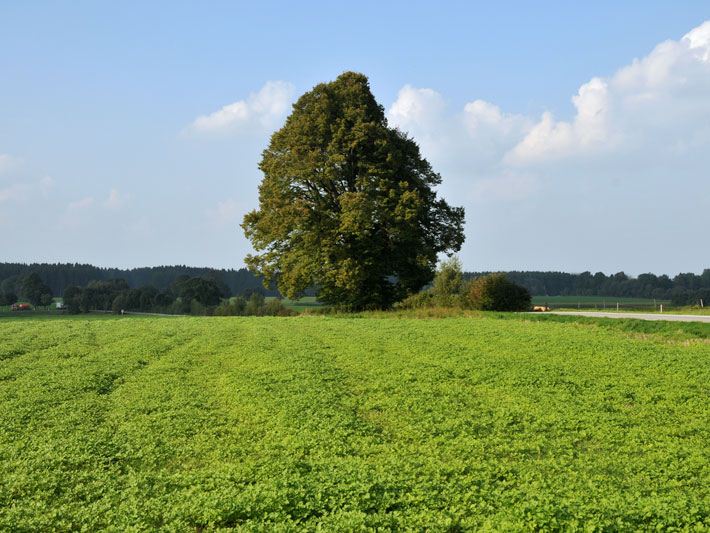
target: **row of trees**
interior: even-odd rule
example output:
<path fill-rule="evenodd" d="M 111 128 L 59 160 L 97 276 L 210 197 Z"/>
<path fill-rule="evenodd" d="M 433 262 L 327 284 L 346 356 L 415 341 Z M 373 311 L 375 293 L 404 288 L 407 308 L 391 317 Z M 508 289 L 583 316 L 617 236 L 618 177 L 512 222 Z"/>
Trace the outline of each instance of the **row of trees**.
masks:
<path fill-rule="evenodd" d="M 525 287 L 534 295 L 554 296 L 558 295 L 651 298 L 670 300 L 677 305 L 697 304 L 698 300 L 702 299 L 707 303 L 710 299 L 710 269 L 706 268 L 701 274 L 681 273 L 672 278 L 666 275 L 657 275 L 650 273 L 642 274 L 634 278 L 622 272 L 609 275 L 599 272 L 593 274 L 587 271 L 580 274 L 574 274 L 559 272 L 507 272 L 509 279 Z M 482 273 L 467 273 L 465 277 L 476 277 Z"/>
<path fill-rule="evenodd" d="M 58 263 L 54 264 L 44 263 L 0 263 L 0 283 L 7 279 L 12 284 L 32 273 L 38 274 L 54 295 L 63 296 L 65 289 L 70 286 L 86 286 L 93 281 L 125 280 L 132 288 L 152 286 L 160 290 L 166 290 L 181 276 L 206 278 L 213 280 L 225 288 L 228 294 L 236 295 L 251 290 L 261 290 L 267 296 L 274 296 L 278 294 L 276 290 L 264 288 L 262 278 L 256 276 L 245 268 L 237 269 L 219 269 L 192 267 L 183 265 L 148 267 L 128 269 L 104 268 L 86 264 Z"/>
<path fill-rule="evenodd" d="M 20 300 L 30 303 L 35 306 L 41 306 L 46 307 L 52 304 L 53 300 L 53 291 L 42 279 L 37 273 L 33 272 L 22 275 L 9 277 L 0 281 L 0 305 L 10 305 L 15 303 Z"/>
<path fill-rule="evenodd" d="M 710 269 L 705 269 L 701 274 L 681 273 L 672 278 L 666 275 L 642 274 L 634 278 L 622 272 L 611 274 L 584 272 L 580 274 L 557 272 L 515 271 L 506 273 L 509 280 L 526 288 L 531 294 L 552 296 L 561 295 L 652 298 L 670 300 L 677 305 L 697 304 L 701 298 L 707 304 L 710 300 Z M 115 280 L 98 278 L 81 283 L 53 287 L 44 276 L 50 271 L 54 273 L 55 282 L 62 277 L 56 274 L 63 272 L 68 280 L 79 271 L 83 277 L 97 271 L 111 272 L 115 269 L 101 269 L 84 265 L 33 265 L 43 267 L 33 272 L 27 264 L 18 269 L 18 264 L 0 263 L 0 305 L 9 305 L 18 301 L 26 301 L 39 306 L 51 305 L 52 295 L 63 295 L 68 287 L 92 287 L 92 292 L 104 282 L 108 286 L 115 284 Z M 169 302 L 164 296 L 173 292 L 171 288 L 177 281 L 189 278 L 199 278 L 214 281 L 223 297 L 235 294 L 248 294 L 257 290 L 267 296 L 278 296 L 278 291 L 264 289 L 261 279 L 244 269 L 237 271 L 193 269 L 197 271 L 207 271 L 204 275 L 188 275 L 179 273 L 188 267 L 175 266 L 144 269 L 135 269 L 129 272 L 160 272 L 161 284 L 145 283 L 134 284 L 124 278 L 118 277 L 125 287 L 160 294 L 150 308 L 167 308 Z M 230 273 L 239 272 L 241 289 L 236 292 L 228 282 Z M 484 272 L 463 272 L 463 280 L 469 280 L 489 273 Z M 14 273 L 1 279 L 2 273 Z M 148 296 L 142 295 L 145 307 Z M 314 294 L 316 290 L 312 289 L 308 293 Z M 88 299 L 96 298 L 92 293 Z M 106 288 L 97 292 L 106 292 Z"/>
<path fill-rule="evenodd" d="M 89 282 L 85 287 L 71 286 L 64 291 L 64 303 L 69 313 L 86 313 L 92 311 L 111 311 L 117 313 L 124 311 L 130 311 L 177 314 L 212 315 L 284 315 L 289 313 L 278 300 L 266 300 L 262 292 L 247 290 L 244 295 L 229 298 L 227 293 L 228 289 L 213 279 L 198 277 L 180 276 L 165 291 L 152 286 L 131 288 L 126 281 L 121 279 Z"/>

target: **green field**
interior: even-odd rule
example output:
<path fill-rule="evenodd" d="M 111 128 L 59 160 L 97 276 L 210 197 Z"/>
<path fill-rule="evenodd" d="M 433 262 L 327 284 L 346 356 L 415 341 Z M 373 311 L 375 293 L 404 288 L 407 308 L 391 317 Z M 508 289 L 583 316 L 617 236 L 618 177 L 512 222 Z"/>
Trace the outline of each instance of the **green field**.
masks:
<path fill-rule="evenodd" d="M 289 308 L 295 311 L 300 312 L 308 310 L 321 308 L 324 305 L 316 300 L 316 297 L 312 296 L 305 296 L 295 300 L 291 300 L 287 298 L 284 298 L 281 300 L 284 306 Z"/>
<path fill-rule="evenodd" d="M 437 319 L 374 317 L 219 318 L 161 318 L 83 317 L 0 319 L 0 530 L 31 531 L 64 530 L 204 531 L 213 529 L 354 531 L 368 528 L 434 530 L 703 530 L 710 528 L 709 404 L 710 362 L 710 325 L 586 320 L 577 323 L 566 317 L 521 317 L 502 315 Z"/>

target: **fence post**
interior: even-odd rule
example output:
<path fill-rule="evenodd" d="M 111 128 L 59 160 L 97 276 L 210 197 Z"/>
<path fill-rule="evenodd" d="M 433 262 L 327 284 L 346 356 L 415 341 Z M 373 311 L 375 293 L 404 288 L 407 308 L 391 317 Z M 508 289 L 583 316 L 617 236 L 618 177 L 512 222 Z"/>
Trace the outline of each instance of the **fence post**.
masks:
<path fill-rule="evenodd" d="M 663 313 L 663 304 L 660 304 L 660 313 Z"/>
<path fill-rule="evenodd" d="M 616 310 L 618 313 L 619 309 L 619 302 L 617 302 L 616 305 Z"/>

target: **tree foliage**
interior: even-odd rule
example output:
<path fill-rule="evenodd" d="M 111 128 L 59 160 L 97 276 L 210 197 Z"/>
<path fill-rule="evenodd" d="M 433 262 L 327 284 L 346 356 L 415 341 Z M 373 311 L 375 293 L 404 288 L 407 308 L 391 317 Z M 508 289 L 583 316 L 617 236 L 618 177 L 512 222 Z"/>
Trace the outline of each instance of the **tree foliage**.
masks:
<path fill-rule="evenodd" d="M 433 281 L 431 291 L 434 304 L 439 306 L 446 307 L 456 306 L 460 304 L 460 296 L 464 285 L 463 278 L 462 265 L 460 259 L 454 256 L 442 262 L 439 267 Z"/>
<path fill-rule="evenodd" d="M 179 278 L 173 285 L 172 289 L 175 295 L 184 302 L 190 304 L 193 300 L 204 306 L 213 306 L 219 303 L 223 295 L 219 286 L 214 280 L 195 277 L 193 278 Z"/>
<path fill-rule="evenodd" d="M 264 177 L 259 189 L 259 208 L 245 215 L 242 226 L 258 253 L 246 258 L 247 266 L 264 276 L 266 282 L 277 281 L 280 292 L 294 299 L 309 287 L 318 286 L 320 301 L 355 308 L 385 308 L 406 295 L 418 290 L 432 279 L 438 253 L 459 250 L 463 240 L 464 208 L 454 208 L 438 197 L 434 189 L 442 180 L 421 155 L 417 144 L 403 133 L 388 126 L 384 111 L 370 91 L 367 77 L 347 71 L 333 82 L 320 84 L 299 98 L 282 129 L 274 133 L 260 163 Z"/>
<path fill-rule="evenodd" d="M 73 286 L 84 287 L 93 281 L 109 281 L 115 279 L 124 279 L 131 288 L 153 286 L 162 291 L 167 290 L 179 276 L 211 278 L 218 283 L 225 294 L 241 294 L 248 290 L 260 290 L 267 296 L 278 296 L 277 292 L 274 288 L 264 289 L 263 280 L 245 268 L 237 269 L 220 269 L 196 267 L 181 265 L 131 268 L 133 269 L 104 268 L 86 264 L 60 263 L 53 264 L 45 263 L 0 263 L 0 294 L 19 293 L 19 281 L 25 276 L 33 272 L 37 273 L 46 284 L 51 288 L 54 295 L 63 296 L 67 287 Z"/>
<path fill-rule="evenodd" d="M 42 305 L 47 306 L 52 300 L 52 291 L 50 287 L 44 283 L 39 274 L 32 272 L 21 279 L 19 284 L 20 286 L 20 297 L 35 306 Z"/>
<path fill-rule="evenodd" d="M 502 273 L 495 273 L 474 279 L 466 289 L 465 299 L 467 306 L 477 310 L 492 311 L 526 311 L 530 309 L 531 303 L 531 295 L 525 288 L 512 282 Z"/>

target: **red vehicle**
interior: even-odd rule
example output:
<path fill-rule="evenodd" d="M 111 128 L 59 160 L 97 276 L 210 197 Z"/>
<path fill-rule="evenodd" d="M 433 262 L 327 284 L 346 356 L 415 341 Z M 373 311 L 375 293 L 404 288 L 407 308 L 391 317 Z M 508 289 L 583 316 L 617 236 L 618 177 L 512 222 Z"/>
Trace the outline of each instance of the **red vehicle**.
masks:
<path fill-rule="evenodd" d="M 27 303 L 16 303 L 11 305 L 11 311 L 28 311 L 32 309 L 31 305 Z"/>

